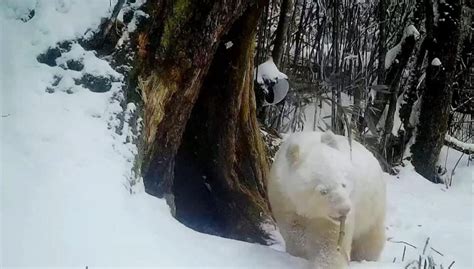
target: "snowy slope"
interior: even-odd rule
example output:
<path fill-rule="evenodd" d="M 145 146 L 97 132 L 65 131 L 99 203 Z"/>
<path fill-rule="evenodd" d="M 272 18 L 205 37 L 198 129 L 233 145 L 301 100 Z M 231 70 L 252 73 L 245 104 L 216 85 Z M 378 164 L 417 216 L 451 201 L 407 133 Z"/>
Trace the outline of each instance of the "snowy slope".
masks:
<path fill-rule="evenodd" d="M 96 93 L 72 82 L 81 73 L 56 66 L 52 67 L 36 62 L 36 56 L 57 42 L 82 36 L 88 29 L 97 27 L 101 18 L 110 12 L 109 0 L 3 0 L 0 4 L 1 55 L 2 65 L 0 75 L 1 98 L 0 109 L 0 144 L 1 248 L 0 265 L 6 267 L 23 266 L 163 266 L 249 268 L 303 268 L 306 262 L 266 247 L 205 235 L 188 229 L 172 218 L 165 203 L 140 191 L 132 196 L 124 186 L 130 176 L 135 145 L 125 143 L 126 129 L 121 137 L 114 132 L 117 114 L 123 111 L 121 106 L 120 81 L 112 83 L 110 92 Z M 466 167 L 463 161 L 454 178 L 452 189 L 443 192 L 443 186 L 430 184 L 408 168 L 403 169 L 399 179 L 387 176 L 389 189 L 388 234 L 395 240 L 402 240 L 417 246 L 417 250 L 407 249 L 405 261 L 401 263 L 402 243 L 388 243 L 380 263 L 352 264 L 352 268 L 403 268 L 407 261 L 417 257 L 427 237 L 431 237 L 432 247 L 445 254 L 440 260 L 446 265 L 455 260 L 455 268 L 472 268 L 472 197 L 472 167 Z M 73 54 L 84 56 L 84 70 L 121 78 L 106 62 L 74 45 Z M 62 75 L 67 91 L 45 92 L 56 75 Z M 26 22 L 20 21 L 34 8 L 35 16 Z M 450 165 L 458 161 L 451 150 L 448 160 Z M 396 264 L 391 263 L 396 256 Z"/>
<path fill-rule="evenodd" d="M 464 156 L 457 168 L 452 187 L 448 189 L 443 185 L 430 183 L 414 171 L 411 165 L 402 169 L 397 177 L 387 176 L 388 186 L 388 229 L 387 233 L 389 240 L 383 254 L 383 260 L 400 262 L 403 255 L 404 246 L 406 246 L 405 262 L 416 259 L 422 254 L 427 239 L 429 238 L 426 255 L 431 255 L 438 264 L 442 263 L 446 269 L 454 260 L 455 263 L 452 268 L 474 268 L 473 250 L 474 223 L 473 219 L 474 213 L 473 194 L 474 179 L 473 175 L 474 167 L 472 161 L 469 168 L 467 164 L 467 156 Z M 453 167 L 461 154 L 451 148 L 448 152 L 448 170 Z M 404 241 L 416 247 L 417 249 L 402 243 L 392 243 L 395 241 Z M 447 149 L 443 148 L 441 159 L 445 156 Z M 435 251 L 441 252 L 443 256 Z"/>
<path fill-rule="evenodd" d="M 303 262 L 269 248 L 205 235 L 187 229 L 172 218 L 165 203 L 142 192 L 131 196 L 124 186 L 131 168 L 130 155 L 135 150 L 133 145 L 122 143 L 123 139 L 107 127 L 114 124 L 114 115 L 122 110 L 117 99 L 120 83 L 115 84 L 108 93 L 94 93 L 71 82 L 72 94 L 61 91 L 50 93 L 45 91 L 55 75 L 76 76 L 76 73 L 38 63 L 36 56 L 58 41 L 79 37 L 90 27 L 96 27 L 100 21 L 110 10 L 108 0 L 70 1 L 45 1 L 18 4 L 16 1 L 2 2 L 0 22 L 2 26 L 2 62 L 9 65 L 2 65 L 1 90 L 2 101 L 1 114 L 1 140 L 3 168 L 1 178 L 1 235 L 1 264 L 5 266 L 101 266 L 136 265 L 167 266 L 234 266 L 281 267 L 287 265 L 297 265 Z M 85 69 L 98 69 L 94 72 L 113 73 L 107 63 L 85 52 Z M 36 15 L 27 23 L 17 20 L 18 15 L 28 12 L 28 8 L 35 8 Z"/>

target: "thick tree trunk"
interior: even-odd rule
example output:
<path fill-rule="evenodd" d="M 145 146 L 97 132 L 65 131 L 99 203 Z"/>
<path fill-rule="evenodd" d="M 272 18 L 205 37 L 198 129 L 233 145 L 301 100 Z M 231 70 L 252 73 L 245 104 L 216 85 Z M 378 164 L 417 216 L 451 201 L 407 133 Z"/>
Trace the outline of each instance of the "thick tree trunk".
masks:
<path fill-rule="evenodd" d="M 139 37 L 139 55 L 143 68 L 139 71 L 144 105 L 144 156 L 142 168 L 146 191 L 153 195 L 166 198 L 177 218 L 185 224 L 200 231 L 253 242 L 266 243 L 267 235 L 261 228 L 262 222 L 271 221 L 270 211 L 265 196 L 264 182 L 268 168 L 265 153 L 256 120 L 253 87 L 253 44 L 257 22 L 265 1 L 216 1 L 165 0 L 148 3 L 148 12 L 151 16 L 148 28 Z M 224 44 L 229 41 L 234 44 L 228 50 Z"/>
<path fill-rule="evenodd" d="M 461 13 L 461 1 L 457 0 L 438 1 L 438 10 L 439 18 L 437 22 L 437 26 L 431 21 L 427 20 L 426 25 L 428 32 L 433 32 L 432 41 L 428 49 L 428 57 L 429 63 L 426 70 L 426 89 L 423 94 L 415 143 L 411 148 L 413 155 L 413 163 L 417 172 L 433 182 L 440 182 L 439 178 L 436 171 L 436 166 L 441 148 L 443 144 L 448 125 L 449 109 L 451 103 L 452 91 L 451 81 L 455 67 L 459 39 L 460 37 Z M 432 6 L 429 0 L 426 7 L 427 18 L 434 18 L 427 15 L 432 12 Z M 435 58 L 439 59 L 441 65 L 436 64 Z"/>
<path fill-rule="evenodd" d="M 291 15 L 293 11 L 294 0 L 282 0 L 280 8 L 280 15 L 278 24 L 276 34 L 272 55 L 275 65 L 282 70 L 281 65 L 282 57 L 285 50 L 285 46 L 287 37 L 288 30 L 290 23 Z"/>

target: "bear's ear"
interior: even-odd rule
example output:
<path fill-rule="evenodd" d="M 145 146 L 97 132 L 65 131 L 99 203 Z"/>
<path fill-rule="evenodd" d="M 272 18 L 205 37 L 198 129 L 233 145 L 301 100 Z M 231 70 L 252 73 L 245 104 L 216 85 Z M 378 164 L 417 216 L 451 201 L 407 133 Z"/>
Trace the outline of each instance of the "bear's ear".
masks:
<path fill-rule="evenodd" d="M 300 146 L 297 144 L 290 144 L 287 150 L 286 155 L 287 158 L 290 164 L 290 166 L 294 167 L 295 166 L 299 163 L 300 159 Z"/>
<path fill-rule="evenodd" d="M 331 131 L 329 130 L 324 133 L 323 133 L 321 137 L 321 141 L 322 143 L 327 145 L 330 147 L 335 148 L 333 149 L 338 149 L 338 146 L 335 134 Z"/>

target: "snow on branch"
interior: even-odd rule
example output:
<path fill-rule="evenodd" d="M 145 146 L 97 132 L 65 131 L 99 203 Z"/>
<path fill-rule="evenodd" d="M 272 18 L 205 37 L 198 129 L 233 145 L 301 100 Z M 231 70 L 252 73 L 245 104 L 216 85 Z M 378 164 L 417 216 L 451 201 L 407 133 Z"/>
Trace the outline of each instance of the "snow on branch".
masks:
<path fill-rule="evenodd" d="M 431 63 L 432 66 L 440 66 L 442 64 L 440 60 L 438 59 L 440 58 L 434 58 Z"/>
<path fill-rule="evenodd" d="M 402 49 L 402 45 L 406 38 L 412 36 L 413 36 L 416 41 L 419 38 L 420 34 L 414 25 L 410 25 L 405 28 L 403 36 L 401 41 L 387 52 L 385 57 L 385 61 L 384 66 L 385 64 L 385 69 L 388 69 L 396 59 L 396 58 L 400 53 Z"/>
<path fill-rule="evenodd" d="M 385 60 L 385 69 L 391 68 L 390 67 L 396 58 L 399 53 L 400 53 L 401 49 L 401 43 L 398 44 L 392 48 L 386 53 Z"/>
<path fill-rule="evenodd" d="M 474 144 L 466 143 L 459 140 L 447 134 L 446 133 L 445 140 L 445 144 L 452 147 L 457 150 L 462 152 L 466 154 L 474 154 Z"/>

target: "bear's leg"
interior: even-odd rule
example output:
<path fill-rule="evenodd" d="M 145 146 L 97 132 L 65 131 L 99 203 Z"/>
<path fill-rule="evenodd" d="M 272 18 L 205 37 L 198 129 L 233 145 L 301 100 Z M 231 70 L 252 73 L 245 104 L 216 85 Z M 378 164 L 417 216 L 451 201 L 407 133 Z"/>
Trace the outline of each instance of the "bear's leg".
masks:
<path fill-rule="evenodd" d="M 374 226 L 366 233 L 358 237 L 353 239 L 351 254 L 351 261 L 360 261 L 364 260 L 371 261 L 375 261 L 379 258 L 384 246 L 386 240 L 385 233 L 385 229 L 384 222 L 385 221 L 381 220 L 376 222 Z"/>
<path fill-rule="evenodd" d="M 349 262 L 346 255 L 343 251 L 339 251 L 335 248 L 331 246 L 330 247 L 326 246 L 321 246 L 318 248 L 316 248 L 318 253 L 316 255 L 313 260 L 313 269 L 345 269 L 349 267 Z"/>
<path fill-rule="evenodd" d="M 345 233 L 341 247 L 338 251 L 339 225 L 332 221 L 324 219 L 320 219 L 317 221 L 313 220 L 311 228 L 312 232 L 310 236 L 313 244 L 312 251 L 313 249 L 313 269 L 346 269 L 349 265 L 349 256 L 351 248 L 353 229 L 353 220 L 352 216 L 348 216 L 346 224 Z"/>
<path fill-rule="evenodd" d="M 306 232 L 306 220 L 300 217 L 295 214 L 290 214 L 292 216 L 288 217 L 288 221 L 281 225 L 280 229 L 285 240 L 286 250 L 291 255 L 304 258 L 309 259 L 308 253 L 309 243 L 307 240 Z"/>

